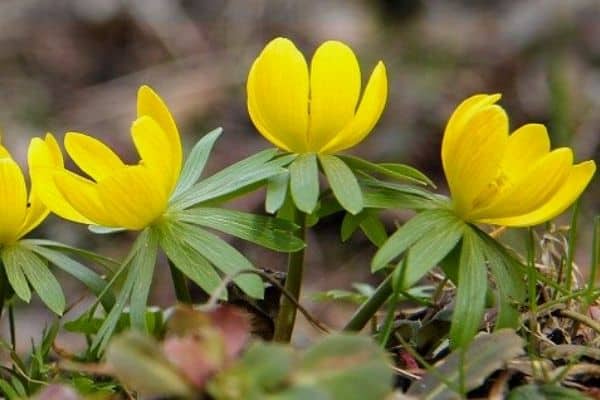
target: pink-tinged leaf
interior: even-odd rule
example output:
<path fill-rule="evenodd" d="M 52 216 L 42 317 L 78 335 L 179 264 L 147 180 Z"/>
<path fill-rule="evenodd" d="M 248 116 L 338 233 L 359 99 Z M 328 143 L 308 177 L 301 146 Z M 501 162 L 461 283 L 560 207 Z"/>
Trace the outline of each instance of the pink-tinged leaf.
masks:
<path fill-rule="evenodd" d="M 222 306 L 209 314 L 216 327 L 220 330 L 223 336 L 227 359 L 233 359 L 238 355 L 248 342 L 250 338 L 250 332 L 251 326 L 249 316 L 238 308 L 230 306 Z"/>
<path fill-rule="evenodd" d="M 69 387 L 64 385 L 54 384 L 46 387 L 34 397 L 34 400 L 81 400 L 82 398 L 78 395 L 76 391 Z"/>
<path fill-rule="evenodd" d="M 163 344 L 163 349 L 167 359 L 197 388 L 202 388 L 206 382 L 214 373 L 218 371 L 223 361 L 215 359 L 214 355 L 207 353 L 206 346 L 207 342 L 200 342 L 197 338 L 190 336 L 185 337 L 172 337 L 165 340 Z"/>

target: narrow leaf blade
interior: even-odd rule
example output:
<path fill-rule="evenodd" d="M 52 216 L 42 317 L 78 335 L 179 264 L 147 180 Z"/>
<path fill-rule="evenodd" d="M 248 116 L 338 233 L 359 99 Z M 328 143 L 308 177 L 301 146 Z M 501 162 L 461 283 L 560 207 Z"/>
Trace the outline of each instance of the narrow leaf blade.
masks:
<path fill-rule="evenodd" d="M 296 225 L 289 221 L 268 216 L 263 216 L 237 211 L 218 208 L 200 207 L 184 210 L 178 216 L 178 220 L 218 230 L 276 251 L 292 252 L 297 251 L 303 248 L 304 244 L 294 233 L 298 228 Z"/>
<path fill-rule="evenodd" d="M 319 155 L 319 160 L 335 197 L 344 208 L 352 214 L 356 215 L 363 209 L 363 198 L 361 190 L 357 180 L 351 169 L 338 157 L 330 155 Z"/>
<path fill-rule="evenodd" d="M 319 174 L 316 155 L 313 152 L 301 155 L 293 161 L 289 168 L 290 176 L 291 195 L 298 209 L 308 214 L 312 213 L 316 207 L 319 195 Z"/>
<path fill-rule="evenodd" d="M 458 273 L 457 293 L 450 331 L 450 343 L 453 348 L 462 348 L 468 345 L 477 332 L 481 323 L 485 309 L 485 299 L 487 287 L 487 270 L 484 252 L 484 245 L 479 239 L 475 232 L 470 229 L 464 230 Z"/>
<path fill-rule="evenodd" d="M 210 132 L 201 138 L 193 147 L 184 165 L 178 182 L 174 192 L 175 196 L 191 187 L 200 177 L 215 143 L 222 133 L 223 129 L 219 127 Z"/>

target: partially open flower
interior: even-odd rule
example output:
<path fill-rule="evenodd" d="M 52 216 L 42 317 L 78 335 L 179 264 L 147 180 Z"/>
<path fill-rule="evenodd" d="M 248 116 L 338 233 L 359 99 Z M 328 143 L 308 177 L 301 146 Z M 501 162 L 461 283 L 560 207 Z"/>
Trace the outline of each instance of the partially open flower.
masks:
<path fill-rule="evenodd" d="M 571 148 L 560 148 L 550 151 L 550 141 L 545 126 L 538 124 L 526 124 L 509 135 L 508 117 L 503 108 L 495 104 L 502 96 L 480 94 L 471 97 L 461 103 L 450 118 L 445 131 L 442 146 L 442 156 L 443 166 L 450 189 L 455 212 L 466 221 L 518 227 L 532 226 L 550 220 L 564 211 L 578 198 L 592 178 L 596 168 L 592 160 L 573 165 L 573 154 Z"/>
<path fill-rule="evenodd" d="M 361 74 L 358 62 L 352 50 L 346 45 L 338 41 L 326 41 L 316 51 L 311 62 L 310 71 L 303 55 L 289 39 L 276 38 L 267 45 L 251 67 L 247 83 L 247 105 L 252 122 L 264 137 L 280 149 L 294 153 L 317 153 L 332 154 L 354 146 L 360 142 L 370 133 L 383 111 L 387 97 L 387 78 L 384 64 L 380 61 L 373 71 L 359 105 L 361 89 Z"/>
<path fill-rule="evenodd" d="M 127 165 L 108 147 L 98 140 L 84 134 L 72 132 L 66 134 L 64 141 L 66 151 L 77 165 L 88 177 L 81 176 L 65 169 L 61 162 L 59 166 L 48 165 L 49 156 L 53 150 L 47 142 L 33 141 L 30 150 L 30 162 L 32 166 L 32 176 L 39 195 L 50 210 L 63 218 L 82 223 L 135 230 L 140 230 L 150 225 L 163 214 L 180 175 L 182 160 L 182 151 L 179 133 L 170 112 L 160 97 L 150 87 L 142 86 L 138 93 L 137 111 L 138 115 L 131 128 L 132 139 L 141 159 L 136 165 Z"/>
<path fill-rule="evenodd" d="M 35 228 L 45 219 L 49 212 L 40 199 L 36 194 L 36 190 L 32 188 L 28 197 L 25 180 L 21 168 L 12 158 L 7 149 L 0 145 L 0 246 L 12 244 Z M 60 151 L 56 152 L 57 147 L 54 147 L 53 139 L 50 134 L 45 141 L 48 145 L 49 153 L 48 163 L 56 166 L 60 161 Z M 38 138 L 39 142 L 44 140 Z"/>

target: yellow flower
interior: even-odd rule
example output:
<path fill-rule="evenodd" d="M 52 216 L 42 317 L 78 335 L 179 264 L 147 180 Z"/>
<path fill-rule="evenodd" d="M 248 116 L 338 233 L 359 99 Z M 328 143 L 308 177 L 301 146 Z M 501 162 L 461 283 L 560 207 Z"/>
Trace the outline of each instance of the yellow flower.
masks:
<path fill-rule="evenodd" d="M 163 214 L 180 175 L 182 160 L 182 151 L 179 133 L 171 114 L 162 99 L 149 87 L 143 86 L 138 90 L 137 119 L 132 123 L 131 132 L 133 141 L 141 159 L 137 165 L 127 165 L 108 147 L 100 141 L 84 134 L 72 132 L 66 134 L 64 140 L 66 151 L 75 163 L 90 178 L 78 175 L 61 167 L 52 168 L 47 162 L 51 150 L 47 143 L 35 141 L 30 148 L 30 158 L 32 162 L 32 178 L 36 184 L 39 195 L 50 210 L 63 218 L 81 223 L 136 230 L 149 226 Z"/>
<path fill-rule="evenodd" d="M 452 197 L 455 211 L 464 221 L 519 227 L 531 226 L 550 220 L 564 211 L 579 197 L 591 179 L 596 168 L 592 160 L 573 165 L 573 154 L 571 148 L 561 148 L 550 151 L 550 140 L 545 127 L 540 124 L 526 124 L 509 135 L 508 117 L 503 108 L 495 104 L 502 96 L 480 94 L 471 97 L 461 103 L 450 118 L 445 131 L 442 146 L 442 162 Z"/>
<path fill-rule="evenodd" d="M 314 153 L 332 154 L 354 146 L 363 140 L 370 132 L 380 117 L 387 99 L 387 78 L 384 64 L 380 61 L 373 71 L 359 105 L 361 86 L 361 74 L 358 62 L 352 50 L 346 45 L 337 41 L 327 41 L 318 48 L 311 61 L 310 74 L 305 58 L 289 39 L 277 38 L 270 42 L 255 61 L 250 70 L 247 83 L 247 105 L 250 116 L 255 126 L 265 138 L 279 148 L 292 153 Z"/>
<path fill-rule="evenodd" d="M 46 218 L 49 212 L 40 199 L 36 194 L 37 191 L 32 188 L 28 198 L 26 183 L 21 169 L 4 147 L 0 144 L 0 246 L 11 244 L 15 242 L 35 228 Z M 60 153 L 53 152 L 52 136 L 47 136 L 46 140 L 50 149 L 52 158 L 49 162 L 56 166 Z M 35 140 L 44 141 L 39 138 Z"/>

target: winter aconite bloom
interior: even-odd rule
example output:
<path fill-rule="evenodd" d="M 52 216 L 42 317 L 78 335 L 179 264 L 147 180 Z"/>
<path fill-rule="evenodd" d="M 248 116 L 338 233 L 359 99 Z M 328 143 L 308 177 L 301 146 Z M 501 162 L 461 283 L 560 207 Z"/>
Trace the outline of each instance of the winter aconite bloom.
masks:
<path fill-rule="evenodd" d="M 444 169 L 451 193 L 455 212 L 465 221 L 519 227 L 531 226 L 550 220 L 564 211 L 578 198 L 593 176 L 596 166 L 592 160 L 573 165 L 573 154 L 571 148 L 560 148 L 550 151 L 550 141 L 545 126 L 538 124 L 526 124 L 509 135 L 508 117 L 503 108 L 495 104 L 502 96 L 480 94 L 471 97 L 461 103 L 450 118 L 445 131 L 442 146 L 442 159 Z"/>
<path fill-rule="evenodd" d="M 12 244 L 35 228 L 45 219 L 49 212 L 36 194 L 37 191 L 32 189 L 28 197 L 24 175 L 20 167 L 12 158 L 9 152 L 0 144 L 0 246 Z M 46 143 L 48 147 L 48 164 L 56 166 L 60 163 L 60 154 L 51 135 L 48 135 L 44 141 L 38 138 L 33 140 Z M 32 165 L 30 157 L 30 170 Z"/>
<path fill-rule="evenodd" d="M 132 138 L 141 159 L 136 165 L 127 165 L 108 147 L 98 140 L 84 134 L 71 132 L 65 135 L 64 142 L 67 153 L 87 177 L 79 175 L 60 167 L 48 165 L 53 149 L 47 142 L 36 141 L 30 150 L 30 157 L 36 165 L 33 169 L 32 176 L 37 185 L 39 195 L 50 210 L 63 218 L 82 223 L 135 230 L 140 230 L 150 225 L 163 214 L 180 174 L 182 162 L 182 150 L 178 130 L 170 112 L 160 97 L 150 87 L 142 86 L 138 91 L 137 116 L 131 127 Z"/>
<path fill-rule="evenodd" d="M 253 123 L 264 137 L 280 149 L 294 153 L 311 153 L 332 154 L 355 146 L 368 135 L 380 117 L 387 99 L 387 78 L 384 64 L 380 61 L 373 71 L 360 101 L 361 87 L 361 71 L 354 53 L 347 45 L 337 41 L 327 41 L 317 49 L 311 61 L 310 70 L 303 55 L 289 39 L 277 38 L 270 42 L 255 61 L 250 70 L 247 83 L 247 107 Z"/>

